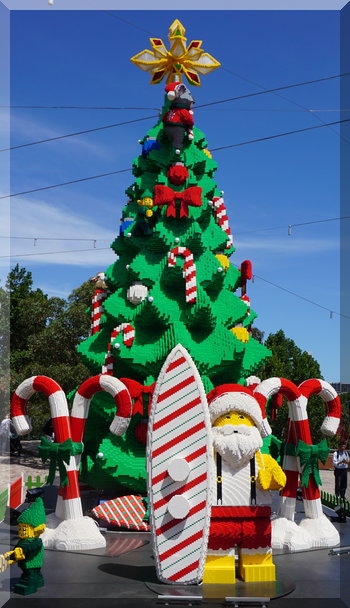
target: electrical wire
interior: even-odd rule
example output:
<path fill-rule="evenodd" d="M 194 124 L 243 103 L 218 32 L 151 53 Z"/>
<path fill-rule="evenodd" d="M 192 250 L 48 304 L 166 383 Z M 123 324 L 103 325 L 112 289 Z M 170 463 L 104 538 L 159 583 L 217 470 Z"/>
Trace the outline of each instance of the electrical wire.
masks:
<path fill-rule="evenodd" d="M 322 124 L 291 131 L 278 134 L 274 135 L 247 141 L 248 142 L 242 142 L 219 147 L 210 149 L 211 152 L 217 151 L 225 149 L 237 147 L 253 143 L 274 139 L 280 137 L 303 132 L 317 129 L 329 126 L 343 123 L 350 122 L 350 119 L 343 119 L 341 120 Z"/>
<path fill-rule="evenodd" d="M 131 171 L 131 167 L 127 169 L 124 169 L 101 174 L 95 176 L 91 176 L 57 184 L 42 187 L 34 189 L 12 194 L 3 196 L 0 197 L 0 201 L 2 199 L 10 198 L 31 193 L 42 191 L 59 187 L 72 184 L 78 183 L 95 179 L 102 178 L 108 176 L 122 173 Z"/>
<path fill-rule="evenodd" d="M 71 133 L 63 135 L 18 145 L 6 148 L 0 149 L 0 152 L 9 151 L 53 141 L 61 140 L 66 138 L 108 129 L 128 124 L 129 124 L 160 117 L 157 115 L 150 116 L 112 124 Z M 310 81 L 288 85 L 272 89 L 268 89 L 252 93 L 207 103 L 196 106 L 196 110 L 207 107 L 232 101 L 243 99 L 277 91 L 319 82 L 350 75 L 350 72 L 336 75 Z M 330 126 L 331 123 L 327 124 L 320 120 L 323 126 Z"/>
<path fill-rule="evenodd" d="M 52 251 L 42 252 L 30 253 L 16 254 L 4 255 L 0 256 L 0 259 L 7 258 L 29 257 L 33 256 L 48 255 L 62 254 L 69 253 L 86 252 L 91 251 L 95 252 L 101 250 L 108 250 L 111 248 L 109 247 L 95 248 L 94 246 L 94 248 L 86 249 L 78 249 L 58 251 Z"/>
<path fill-rule="evenodd" d="M 235 232 L 233 236 L 238 236 L 244 234 L 255 233 L 263 231 L 276 230 L 276 229 L 298 227 L 308 225 L 328 222 L 335 221 L 340 221 L 346 219 L 350 219 L 350 216 L 341 216 L 334 218 L 326 218 L 328 219 L 310 221 L 299 223 L 285 225 L 273 226 L 261 228 L 240 232 Z M 0 238 L 5 239 L 11 239 L 37 241 L 41 240 L 50 241 L 71 241 L 76 242 L 80 241 L 96 243 L 99 241 L 105 242 L 104 241 L 110 240 L 96 237 L 86 238 L 77 238 L 55 237 L 42 237 L 10 235 L 0 235 Z"/>
<path fill-rule="evenodd" d="M 292 291 L 266 279 L 265 279 L 259 275 L 254 274 L 253 277 L 254 279 L 258 279 L 272 286 L 311 304 L 329 312 L 332 319 L 332 315 L 335 314 L 340 317 L 350 319 L 350 316 L 344 314 L 330 309 L 293 291 Z M 88 252 L 94 252 L 102 250 L 109 250 L 111 247 L 104 247 L 102 248 L 78 249 L 59 251 L 40 252 L 34 253 L 15 254 L 0 256 L 0 259 L 7 258 L 11 258 L 28 257 L 42 255 L 54 255 L 67 253 Z M 235 264 L 231 264 L 237 268 L 240 268 Z"/>
<path fill-rule="evenodd" d="M 243 146 L 253 143 L 265 141 L 293 134 L 317 129 L 332 125 L 350 122 L 350 119 L 345 119 L 341 120 L 328 123 L 304 128 L 296 130 L 255 139 L 210 149 L 210 151 L 219 151 L 225 149 Z M 126 169 L 124 169 L 87 177 L 42 187 L 16 193 L 0 196 L 0 200 L 28 194 L 63 186 L 81 182 L 100 178 L 112 175 L 132 171 L 131 167 Z"/>
<path fill-rule="evenodd" d="M 45 106 L 41 105 L 0 105 L 0 109 L 66 109 L 100 110 L 160 110 L 156 107 L 126 107 L 104 106 L 68 106 L 54 105 L 56 106 L 49 105 Z"/>
<path fill-rule="evenodd" d="M 153 115 L 151 116 L 145 117 L 121 122 L 94 128 L 54 137 L 18 145 L 6 148 L 0 149 L 0 152 L 9 151 L 22 148 L 40 144 L 55 141 L 88 133 L 109 129 L 117 127 L 124 125 L 143 121 L 155 118 L 158 118 L 158 115 Z"/>
<path fill-rule="evenodd" d="M 287 85 L 280 87 L 269 89 L 264 89 L 263 91 L 259 91 L 230 98 L 215 101 L 206 103 L 207 104 L 196 105 L 196 109 L 210 106 L 237 100 L 242 99 L 263 95 L 269 93 L 273 93 L 278 91 L 316 83 L 342 77 L 349 76 L 350 72 L 348 73 L 344 73 L 322 78 L 293 84 Z"/>

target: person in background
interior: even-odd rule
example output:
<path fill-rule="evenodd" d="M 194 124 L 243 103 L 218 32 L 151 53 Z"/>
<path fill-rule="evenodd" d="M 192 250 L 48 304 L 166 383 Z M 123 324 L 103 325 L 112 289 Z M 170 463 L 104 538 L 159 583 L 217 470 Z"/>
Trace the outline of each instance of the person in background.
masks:
<path fill-rule="evenodd" d="M 346 443 L 341 443 L 338 450 L 335 451 L 333 455 L 333 460 L 335 480 L 335 495 L 341 497 L 339 498 L 345 499 L 345 495 L 347 487 L 347 476 L 348 468 L 350 460 L 348 452 L 346 450 Z"/>
<path fill-rule="evenodd" d="M 10 442 L 11 426 L 11 421 L 10 416 L 11 415 L 7 414 L 0 424 L 0 455 L 4 455 L 9 453 Z"/>

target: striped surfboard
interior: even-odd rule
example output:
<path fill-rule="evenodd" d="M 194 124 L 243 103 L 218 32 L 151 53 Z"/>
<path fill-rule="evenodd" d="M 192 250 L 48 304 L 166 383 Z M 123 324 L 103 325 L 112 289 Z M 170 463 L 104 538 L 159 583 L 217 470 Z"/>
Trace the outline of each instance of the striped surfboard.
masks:
<path fill-rule="evenodd" d="M 210 520 L 210 472 L 211 428 L 208 407 L 204 388 L 197 369 L 188 352 L 179 343 L 170 353 L 164 364 L 157 381 L 153 397 L 149 423 L 147 449 L 148 489 L 151 533 L 158 577 L 162 582 L 169 583 L 195 584 L 201 582 L 206 555 Z"/>

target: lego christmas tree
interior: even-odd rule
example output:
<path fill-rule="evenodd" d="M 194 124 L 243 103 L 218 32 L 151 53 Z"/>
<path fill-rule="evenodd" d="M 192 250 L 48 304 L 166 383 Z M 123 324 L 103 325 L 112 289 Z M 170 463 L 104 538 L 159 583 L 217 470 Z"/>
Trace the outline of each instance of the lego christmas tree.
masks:
<path fill-rule="evenodd" d="M 170 27 L 168 52 L 160 39 L 151 38 L 152 51 L 145 50 L 132 58 L 133 63 L 152 74 L 151 83 L 158 83 L 167 75 L 165 103 L 159 121 L 140 141 L 142 152 L 133 162 L 134 183 L 126 190 L 128 199 L 122 213 L 120 233 L 111 246 L 119 258 L 107 270 L 95 293 L 92 335 L 77 347 L 83 359 L 93 374 L 104 373 L 115 375 L 127 385 L 134 402 L 134 414 L 128 430 L 123 437 L 115 437 L 107 431 L 114 414 L 114 400 L 106 393 L 96 395 L 92 401 L 84 441 L 85 445 L 82 478 L 95 487 L 118 490 L 118 484 L 134 492 L 145 492 L 145 440 L 149 407 L 153 385 L 170 350 L 179 342 L 189 351 L 200 373 L 207 392 L 221 383 L 243 383 L 269 357 L 269 351 L 251 337 L 250 329 L 255 316 L 246 293 L 246 282 L 251 276 L 251 264 L 247 261 L 237 268 L 228 259 L 234 251 L 223 195 L 213 178 L 218 165 L 212 157 L 204 134 L 194 123 L 192 107 L 194 101 L 191 93 L 182 81 L 184 75 L 192 85 L 200 85 L 199 73 L 204 74 L 218 67 L 219 63 L 201 48 L 201 41 L 193 41 L 187 46 L 183 27 L 177 19 Z"/>

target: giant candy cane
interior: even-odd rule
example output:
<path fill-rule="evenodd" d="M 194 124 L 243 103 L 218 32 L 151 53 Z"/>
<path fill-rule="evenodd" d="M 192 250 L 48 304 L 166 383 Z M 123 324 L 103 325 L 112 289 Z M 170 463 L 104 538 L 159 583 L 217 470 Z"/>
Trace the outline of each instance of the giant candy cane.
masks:
<path fill-rule="evenodd" d="M 335 434 L 337 426 L 334 420 L 329 422 L 330 418 L 340 420 L 340 402 L 334 390 L 328 383 L 318 380 L 309 380 L 303 383 L 298 387 L 288 380 L 281 378 L 271 378 L 260 383 L 254 390 L 254 396 L 265 405 L 268 399 L 275 394 L 282 394 L 287 398 L 289 410 L 287 444 L 297 445 L 299 440 L 311 446 L 312 441 L 307 412 L 308 397 L 313 393 L 318 393 L 328 405 L 328 412 L 321 429 L 329 435 Z M 294 520 L 297 491 L 299 483 L 299 476 L 301 472 L 300 460 L 297 456 L 285 454 L 283 463 L 283 467 L 288 481 L 281 492 L 281 503 L 279 511 L 279 517 L 284 517 L 292 521 Z M 314 519 L 323 515 L 319 489 L 311 474 L 306 487 L 302 487 L 302 493 L 306 517 Z"/>
<path fill-rule="evenodd" d="M 113 375 L 113 370 L 114 358 L 112 354 L 112 342 L 118 335 L 123 334 L 123 343 L 128 347 L 132 346 L 135 336 L 135 330 L 133 326 L 129 323 L 122 323 L 112 330 L 110 337 L 110 341 L 108 345 L 104 363 L 102 367 L 102 374 L 106 374 Z M 120 343 L 114 343 L 113 345 L 117 350 L 120 346 Z"/>
<path fill-rule="evenodd" d="M 177 246 L 168 252 L 168 266 L 172 267 L 176 266 L 176 259 L 178 255 L 184 257 L 184 261 L 183 276 L 185 278 L 186 300 L 187 303 L 192 303 L 196 302 L 197 293 L 196 280 L 196 266 L 193 260 L 193 256 L 191 252 L 187 247 Z"/>
<path fill-rule="evenodd" d="M 27 404 L 30 397 L 36 392 L 41 392 L 48 396 L 56 443 L 61 443 L 71 438 L 75 442 L 82 442 L 90 402 L 94 394 L 99 391 L 106 391 L 112 395 L 116 404 L 116 414 L 110 426 L 111 432 L 116 435 L 123 435 L 127 429 L 132 412 L 131 398 L 125 385 L 116 378 L 108 376 L 96 376 L 85 381 L 78 390 L 74 400 L 71 418 L 69 418 L 69 413 L 65 395 L 59 384 L 50 378 L 43 376 L 35 376 L 24 381 L 16 390 L 11 403 L 11 415 L 15 428 L 19 435 L 23 435 L 29 432 L 31 428 L 30 421 L 27 415 Z M 70 462 L 66 467 L 69 485 L 64 487 L 59 486 L 56 510 L 56 515 L 61 519 L 76 519 L 83 516 L 78 481 L 80 455 L 70 456 Z"/>
<path fill-rule="evenodd" d="M 100 374 L 85 381 L 79 388 L 75 395 L 71 415 L 71 420 L 72 438 L 74 442 L 81 442 L 83 437 L 86 423 L 88 416 L 91 399 L 98 391 L 104 391 L 110 394 L 114 399 L 116 406 L 116 414 L 110 426 L 110 431 L 114 434 L 120 436 L 125 433 L 129 425 L 132 414 L 132 401 L 127 387 L 118 379 L 112 376 L 104 374 Z M 79 461 L 76 465 L 79 466 Z"/>
<path fill-rule="evenodd" d="M 55 442 L 60 443 L 72 438 L 68 406 L 65 395 L 59 384 L 50 378 L 43 376 L 34 376 L 27 379 L 20 384 L 13 395 L 11 403 L 11 416 L 15 429 L 19 435 L 26 435 L 31 429 L 31 425 L 30 420 L 27 414 L 27 405 L 30 398 L 36 391 L 44 394 L 48 397 L 55 436 Z M 78 481 L 78 475 L 75 465 L 75 457 L 71 455 L 69 465 L 65 465 L 66 467 L 69 485 L 64 487 L 60 485 L 58 491 L 58 498 L 56 508 L 56 515 L 61 519 L 75 519 L 82 516 L 82 511 Z"/>

